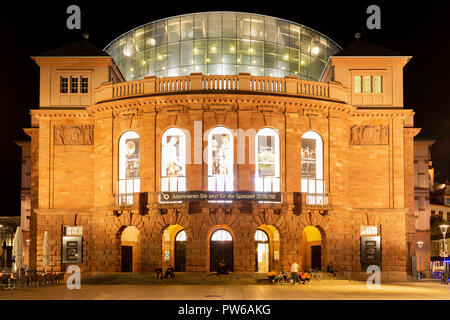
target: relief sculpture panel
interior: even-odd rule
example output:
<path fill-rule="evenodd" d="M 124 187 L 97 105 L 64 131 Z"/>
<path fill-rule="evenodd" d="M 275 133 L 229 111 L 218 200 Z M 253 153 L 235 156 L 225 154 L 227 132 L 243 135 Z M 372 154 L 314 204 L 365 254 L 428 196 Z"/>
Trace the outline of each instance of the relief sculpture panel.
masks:
<path fill-rule="evenodd" d="M 389 142 L 388 134 L 388 130 L 389 130 L 387 125 L 356 125 L 351 127 L 351 136 L 350 145 L 387 145 Z"/>
<path fill-rule="evenodd" d="M 54 139 L 54 145 L 93 145 L 94 141 L 94 125 L 89 125 L 67 126 L 59 125 L 55 126 Z"/>

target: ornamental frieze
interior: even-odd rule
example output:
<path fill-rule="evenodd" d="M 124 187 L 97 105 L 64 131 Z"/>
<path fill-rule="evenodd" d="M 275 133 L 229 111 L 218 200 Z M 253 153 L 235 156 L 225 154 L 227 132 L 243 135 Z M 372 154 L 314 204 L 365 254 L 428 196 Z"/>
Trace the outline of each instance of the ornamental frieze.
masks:
<path fill-rule="evenodd" d="M 351 127 L 351 134 L 350 145 L 387 145 L 389 140 L 388 137 L 388 130 L 389 130 L 387 125 L 356 125 Z"/>
<path fill-rule="evenodd" d="M 93 145 L 94 141 L 94 125 L 84 125 L 70 126 L 56 125 L 54 135 L 54 145 Z"/>

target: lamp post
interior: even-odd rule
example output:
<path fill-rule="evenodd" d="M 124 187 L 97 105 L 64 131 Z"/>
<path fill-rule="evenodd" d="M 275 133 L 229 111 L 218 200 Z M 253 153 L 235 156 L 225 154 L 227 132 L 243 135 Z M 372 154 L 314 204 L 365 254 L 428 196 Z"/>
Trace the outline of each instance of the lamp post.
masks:
<path fill-rule="evenodd" d="M 418 241 L 417 244 L 419 248 L 419 269 L 418 278 L 421 279 L 421 249 L 424 243 L 423 241 Z"/>
<path fill-rule="evenodd" d="M 447 250 L 446 239 L 446 235 L 447 231 L 450 226 L 446 224 L 442 224 L 444 225 L 440 225 L 439 227 L 443 236 L 444 243 L 443 247 L 444 251 L 442 257 L 443 255 L 444 261 L 444 267 L 443 278 L 445 274 L 446 277 L 447 276 L 447 272 L 446 268 L 445 259 L 447 256 Z"/>

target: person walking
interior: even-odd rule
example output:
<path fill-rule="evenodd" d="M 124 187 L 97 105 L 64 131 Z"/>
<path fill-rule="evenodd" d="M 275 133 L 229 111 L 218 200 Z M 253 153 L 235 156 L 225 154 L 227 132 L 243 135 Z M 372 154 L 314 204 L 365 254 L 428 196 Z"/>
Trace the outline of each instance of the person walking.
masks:
<path fill-rule="evenodd" d="M 293 278 L 293 283 L 296 284 L 298 279 L 298 270 L 299 266 L 297 262 L 294 261 L 291 266 L 291 271 L 290 269 L 291 275 L 292 280 Z"/>

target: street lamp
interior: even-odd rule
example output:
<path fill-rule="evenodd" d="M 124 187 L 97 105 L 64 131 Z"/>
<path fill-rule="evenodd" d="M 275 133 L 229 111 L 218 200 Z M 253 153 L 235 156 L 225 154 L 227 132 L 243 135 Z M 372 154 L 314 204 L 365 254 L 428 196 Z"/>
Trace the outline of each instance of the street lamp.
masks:
<path fill-rule="evenodd" d="M 417 244 L 419 248 L 419 269 L 418 278 L 421 279 L 421 249 L 424 243 L 423 241 L 418 241 Z"/>
<path fill-rule="evenodd" d="M 447 269 L 445 261 L 445 259 L 448 255 L 447 252 L 446 235 L 447 231 L 450 226 L 446 224 L 444 224 L 439 226 L 442 234 L 443 234 L 444 246 L 444 251 L 442 257 L 443 255 L 444 261 L 444 268 L 443 277 L 446 276 L 447 276 Z"/>

